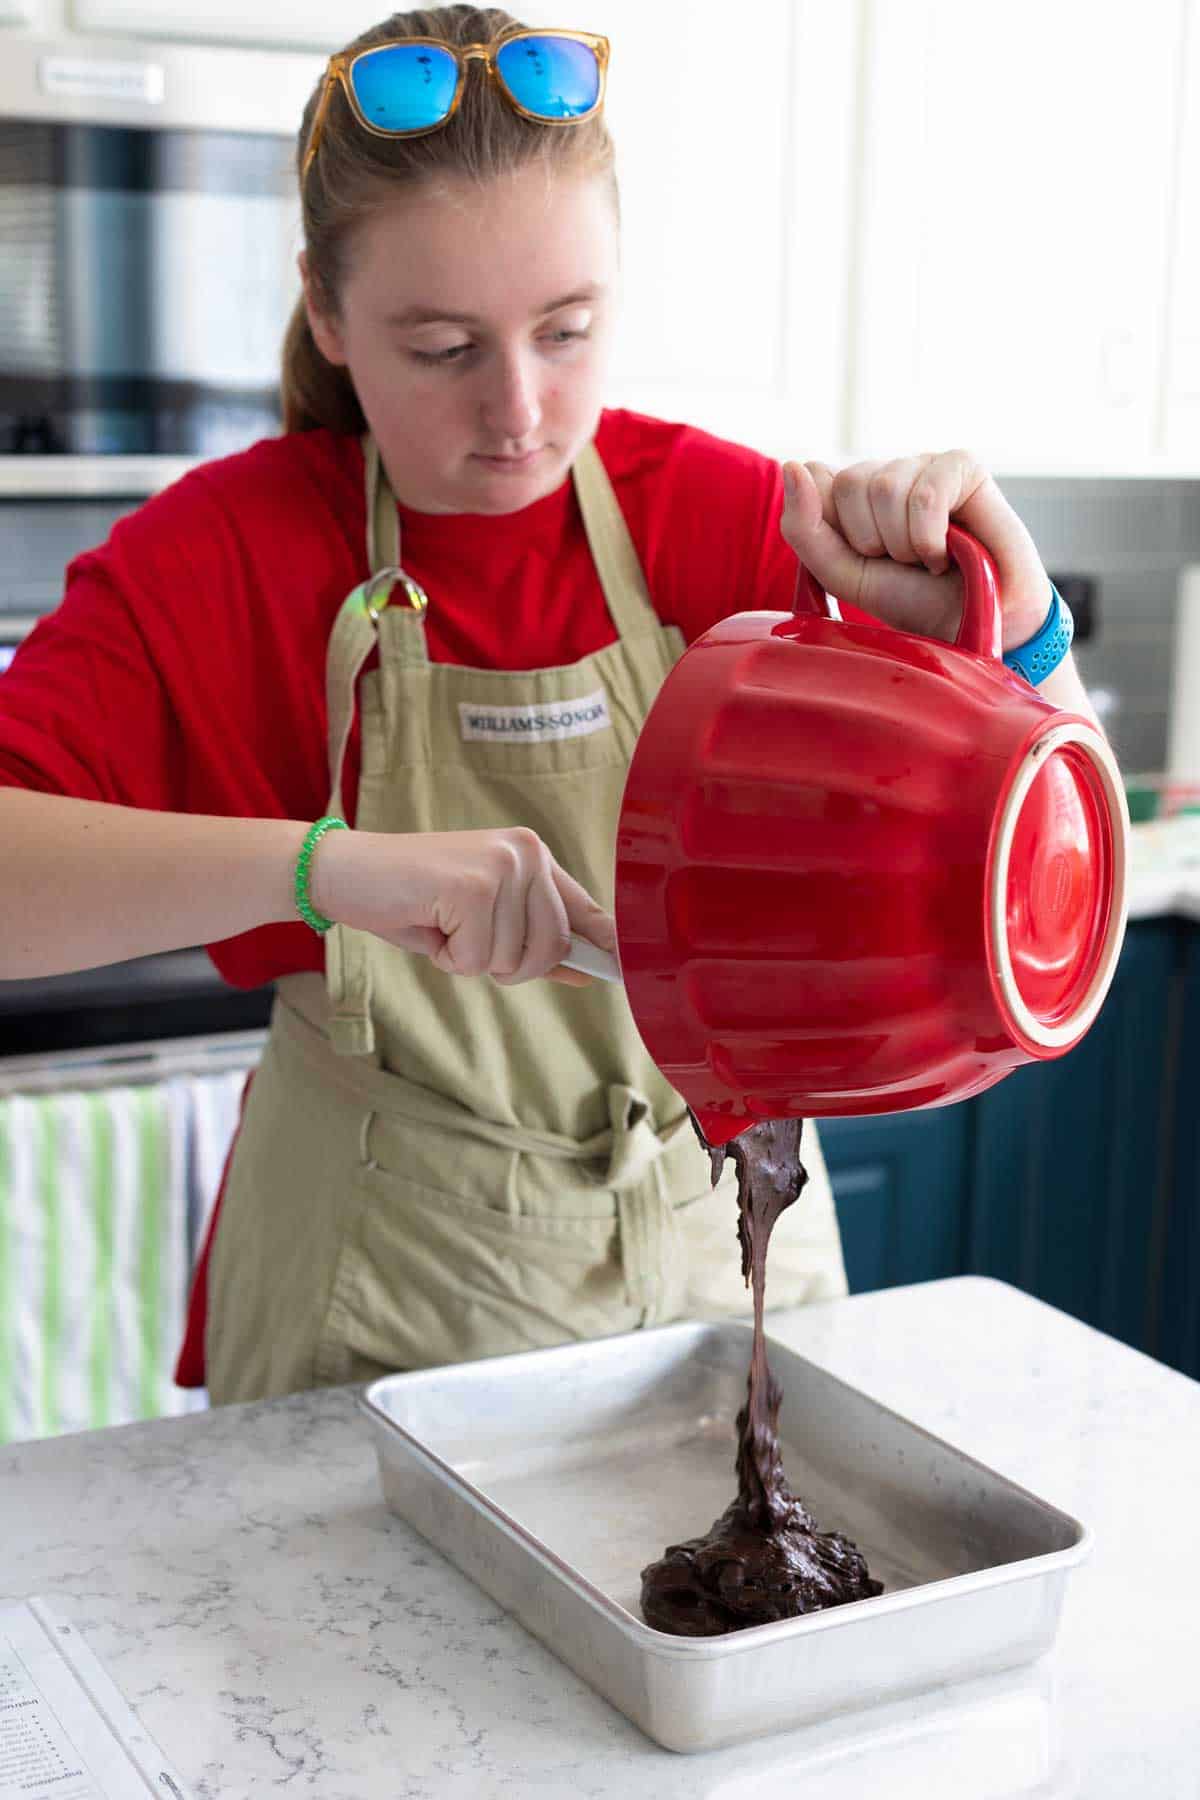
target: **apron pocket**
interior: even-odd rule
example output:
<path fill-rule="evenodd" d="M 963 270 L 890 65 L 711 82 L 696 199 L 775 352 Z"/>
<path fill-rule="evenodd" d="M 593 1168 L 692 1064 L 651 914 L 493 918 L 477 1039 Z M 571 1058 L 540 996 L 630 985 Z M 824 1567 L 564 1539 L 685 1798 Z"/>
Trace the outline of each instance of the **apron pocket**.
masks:
<path fill-rule="evenodd" d="M 363 1163 L 392 1181 L 407 1184 L 462 1212 L 466 1223 L 477 1211 L 509 1219 L 516 1226 L 558 1225 L 566 1222 L 614 1225 L 617 1214 L 611 1191 L 603 1183 L 604 1164 L 559 1158 L 485 1140 L 392 1114 L 370 1114 L 362 1138 Z"/>
<path fill-rule="evenodd" d="M 360 1202 L 357 1223 L 342 1246 L 318 1358 L 321 1380 L 340 1380 L 350 1353 L 395 1369 L 433 1366 L 613 1334 L 636 1327 L 640 1313 L 627 1301 L 615 1210 L 609 1196 L 606 1218 L 552 1218 L 515 1215 L 423 1185 L 378 1167 L 362 1166 L 353 1177 Z"/>
<path fill-rule="evenodd" d="M 428 1367 L 606 1336 L 674 1319 L 749 1316 L 753 1300 L 741 1277 L 735 1173 L 730 1164 L 717 1187 L 671 1200 L 672 1177 L 689 1188 L 698 1170 L 684 1139 L 645 1178 L 620 1196 L 581 1175 L 592 1166 L 488 1143 L 386 1114 L 366 1118 L 360 1144 L 364 1157 L 351 1174 L 348 1216 L 316 1356 L 318 1382 L 352 1380 L 356 1357 L 390 1369 Z M 776 1309 L 845 1293 L 846 1285 L 832 1196 L 819 1147 L 809 1139 L 806 1160 L 811 1178 L 799 1200 L 782 1215 L 773 1234 L 767 1265 L 767 1306 Z M 461 1191 L 451 1192 L 443 1184 L 450 1169 Z"/>

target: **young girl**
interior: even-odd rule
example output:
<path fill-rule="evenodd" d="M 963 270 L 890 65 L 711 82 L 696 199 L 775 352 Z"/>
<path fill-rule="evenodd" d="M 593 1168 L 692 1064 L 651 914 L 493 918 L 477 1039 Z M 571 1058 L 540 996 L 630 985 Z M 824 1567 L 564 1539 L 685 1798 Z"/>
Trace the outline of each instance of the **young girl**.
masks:
<path fill-rule="evenodd" d="M 278 984 L 270 1039 L 247 1096 L 179 1372 L 223 1402 L 743 1308 L 732 1182 L 715 1189 L 680 1100 L 644 1052 L 621 989 L 561 968 L 571 931 L 613 950 L 612 863 L 623 777 L 641 724 L 674 658 L 720 616 L 748 608 L 791 609 L 798 555 L 836 596 L 908 629 L 952 637 L 962 592 L 944 545 L 951 514 L 985 542 L 1000 569 L 1007 649 L 1040 633 L 1056 600 L 1029 536 L 983 469 L 961 450 L 832 472 L 816 462 L 781 471 L 764 457 L 683 426 L 602 408 L 619 273 L 617 193 L 602 109 L 607 42 L 583 33 L 526 32 L 501 10 L 457 6 L 393 16 L 332 59 L 299 131 L 304 291 L 284 347 L 284 435 L 196 470 L 117 525 L 108 543 L 71 564 L 63 605 L 30 636 L 0 684 L 1 977 L 37 976 L 201 942 L 231 982 Z M 784 1305 L 843 1293 L 845 1282 L 830 1191 L 814 1135 L 807 1136 L 808 1189 L 782 1220 L 771 1250 L 770 1300 Z M 1068 656 L 1043 687 L 1060 704 L 1087 707 Z"/>

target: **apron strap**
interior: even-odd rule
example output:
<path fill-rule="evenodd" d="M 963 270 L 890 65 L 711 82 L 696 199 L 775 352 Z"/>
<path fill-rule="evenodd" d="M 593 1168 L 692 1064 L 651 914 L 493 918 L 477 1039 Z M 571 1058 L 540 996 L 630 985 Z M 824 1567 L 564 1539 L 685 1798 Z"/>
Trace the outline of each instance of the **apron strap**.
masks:
<path fill-rule="evenodd" d="M 366 525 L 368 566 L 371 571 L 398 566 L 400 561 L 400 535 L 397 503 L 383 474 L 378 445 L 371 432 L 367 431 L 362 438 L 366 503 Z"/>
<path fill-rule="evenodd" d="M 367 586 L 365 582 L 351 592 L 340 609 L 329 641 L 326 664 L 326 688 L 329 771 L 329 812 L 341 817 L 344 813 L 342 780 L 344 760 L 355 713 L 357 680 L 377 641 L 376 626 L 367 603 Z"/>
<path fill-rule="evenodd" d="M 327 658 L 327 695 L 330 778 L 329 814 L 344 817 L 342 778 L 345 753 L 354 716 L 357 679 L 376 644 L 375 622 L 367 608 L 365 583 L 354 590 L 342 605 L 331 636 Z M 331 1010 L 329 1033 L 332 1046 L 341 1055 L 367 1056 L 375 1051 L 375 1037 L 371 1011 L 371 965 L 365 934 L 336 922 L 325 936 L 326 982 Z"/>
<path fill-rule="evenodd" d="M 661 623 L 651 601 L 645 577 L 623 513 L 594 442 L 589 442 L 577 456 L 572 472 L 588 541 L 611 617 L 621 638 L 661 629 Z"/>
<path fill-rule="evenodd" d="M 376 616 L 369 605 L 369 581 L 354 589 L 341 607 L 328 643 L 326 670 L 330 796 L 327 812 L 344 817 L 343 780 L 344 761 L 355 714 L 358 679 L 377 642 Z M 371 965 L 368 935 L 336 923 L 325 936 L 326 978 L 331 1010 L 328 1035 L 336 1053 L 349 1056 L 373 1055 L 376 1047 L 371 1008 Z M 399 567 L 399 523 L 396 505 L 386 481 L 382 479 L 378 447 L 370 431 L 363 436 L 365 503 L 369 570 Z"/>

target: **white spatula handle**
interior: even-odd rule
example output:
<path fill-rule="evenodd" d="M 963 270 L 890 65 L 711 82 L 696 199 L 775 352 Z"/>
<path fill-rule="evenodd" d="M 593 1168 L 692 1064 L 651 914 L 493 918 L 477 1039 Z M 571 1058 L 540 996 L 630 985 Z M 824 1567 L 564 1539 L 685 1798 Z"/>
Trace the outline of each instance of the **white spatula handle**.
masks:
<path fill-rule="evenodd" d="M 622 979 L 617 959 L 611 954 L 579 936 L 572 934 L 570 940 L 570 950 L 563 960 L 563 965 L 607 981 L 619 983 Z"/>

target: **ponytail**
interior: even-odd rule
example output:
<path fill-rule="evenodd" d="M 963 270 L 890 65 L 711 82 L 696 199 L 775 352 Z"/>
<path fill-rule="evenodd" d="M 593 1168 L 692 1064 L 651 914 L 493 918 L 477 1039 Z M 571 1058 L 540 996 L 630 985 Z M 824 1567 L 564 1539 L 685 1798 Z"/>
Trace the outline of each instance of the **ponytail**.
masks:
<path fill-rule="evenodd" d="M 330 363 L 317 348 L 301 296 L 297 301 L 285 335 L 282 357 L 281 399 L 284 431 L 288 433 L 322 428 L 357 435 L 365 430 L 366 422 L 347 367 Z"/>

